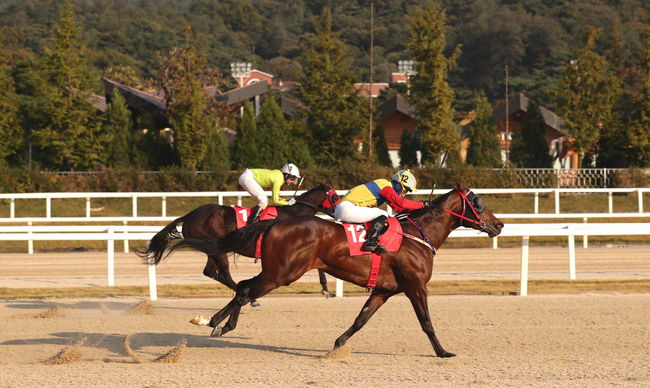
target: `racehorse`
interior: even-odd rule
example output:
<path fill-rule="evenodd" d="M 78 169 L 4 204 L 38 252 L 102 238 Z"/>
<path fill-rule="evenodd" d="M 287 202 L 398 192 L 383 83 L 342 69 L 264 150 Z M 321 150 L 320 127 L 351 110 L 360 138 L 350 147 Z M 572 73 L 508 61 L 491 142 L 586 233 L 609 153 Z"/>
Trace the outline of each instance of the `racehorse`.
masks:
<path fill-rule="evenodd" d="M 214 204 L 206 204 L 195 209 L 185 215 L 174 220 L 157 233 L 150 241 L 146 251 L 137 251 L 138 255 L 147 263 L 156 265 L 171 253 L 169 249 L 171 241 L 182 238 L 191 239 L 220 239 L 228 233 L 236 230 L 236 215 L 233 207 Z M 277 219 L 306 215 L 313 215 L 319 211 L 327 212 L 333 210 L 333 206 L 339 200 L 335 190 L 331 186 L 322 184 L 309 190 L 297 197 L 294 205 L 277 207 Z M 225 285 L 235 291 L 237 284 L 232 278 L 229 269 L 229 264 L 226 253 L 210 253 L 202 274 Z M 323 271 L 318 271 L 323 295 L 329 296 L 326 279 Z M 179 224 L 183 224 L 182 235 L 176 230 Z M 247 256 L 254 257 L 253 251 Z"/>
<path fill-rule="evenodd" d="M 350 257 L 344 229 L 341 225 L 315 217 L 299 217 L 278 221 L 266 221 L 231 233 L 218 241 L 182 240 L 179 245 L 206 252 L 223 251 L 246 251 L 251 249 L 260 234 L 264 233 L 261 244 L 262 260 L 262 270 L 260 274 L 250 279 L 239 282 L 234 298 L 208 321 L 199 315 L 189 322 L 213 327 L 212 336 L 220 336 L 236 328 L 241 307 L 251 300 L 258 298 L 281 286 L 287 285 L 299 279 L 305 272 L 315 268 L 320 269 L 338 278 L 364 287 L 368 284 L 371 261 L 371 255 Z M 428 206 L 406 214 L 400 222 L 405 239 L 397 252 L 383 254 L 375 288 L 351 327 L 334 342 L 334 350 L 344 345 L 353 334 L 362 328 L 375 312 L 393 295 L 404 292 L 411 302 L 421 326 L 428 337 L 438 357 L 452 357 L 456 354 L 445 351 L 436 337 L 429 315 L 427 297 L 427 284 L 432 274 L 433 259 L 437 250 L 453 230 L 461 226 L 469 227 L 486 233 L 491 237 L 497 236 L 505 225 L 486 208 L 482 199 L 460 184 L 455 189 L 437 198 Z M 230 318 L 223 327 L 218 326 L 225 318 Z"/>

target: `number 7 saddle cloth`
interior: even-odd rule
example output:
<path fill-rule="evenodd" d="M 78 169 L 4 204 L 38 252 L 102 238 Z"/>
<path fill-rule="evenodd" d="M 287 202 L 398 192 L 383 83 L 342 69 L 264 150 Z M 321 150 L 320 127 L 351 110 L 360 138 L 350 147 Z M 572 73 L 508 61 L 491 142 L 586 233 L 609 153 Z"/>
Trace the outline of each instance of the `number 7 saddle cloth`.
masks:
<path fill-rule="evenodd" d="M 236 220 L 237 224 L 237 229 L 243 228 L 247 223 L 247 221 L 250 216 L 252 212 L 252 208 L 247 208 L 239 206 L 232 206 L 235 211 Z M 278 212 L 277 207 L 273 206 L 267 206 L 262 212 L 260 216 L 260 220 L 264 220 L 273 219 L 277 218 Z"/>
<path fill-rule="evenodd" d="M 370 228 L 373 222 L 365 222 L 367 223 L 359 224 L 341 223 L 346 233 L 350 254 L 350 256 L 369 255 L 371 252 L 361 249 L 366 240 L 367 232 Z M 388 217 L 388 228 L 384 233 L 380 235 L 380 239 L 379 244 L 383 246 L 389 252 L 395 252 L 399 250 L 403 239 L 401 223 L 394 217 Z"/>

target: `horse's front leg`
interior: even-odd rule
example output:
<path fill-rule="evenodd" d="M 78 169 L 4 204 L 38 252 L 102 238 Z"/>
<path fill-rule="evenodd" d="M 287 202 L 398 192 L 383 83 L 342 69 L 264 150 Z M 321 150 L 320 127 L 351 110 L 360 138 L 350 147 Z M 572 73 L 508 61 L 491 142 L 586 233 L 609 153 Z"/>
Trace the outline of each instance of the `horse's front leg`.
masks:
<path fill-rule="evenodd" d="M 429 339 L 437 356 L 443 358 L 452 357 L 456 354 L 445 351 L 436 337 L 429 314 L 427 296 L 426 283 L 425 283 L 405 289 L 405 293 L 411 302 L 421 326 L 422 330 L 425 332 Z"/>
<path fill-rule="evenodd" d="M 327 280 L 326 275 L 324 271 L 320 269 L 317 270 L 319 277 L 319 281 L 321 285 L 321 294 L 325 296 L 326 298 L 330 298 L 331 296 L 328 289 Z"/>
<path fill-rule="evenodd" d="M 344 345 L 350 337 L 363 327 L 372 316 L 394 293 L 383 293 L 375 290 L 371 294 L 369 298 L 364 305 L 361 311 L 350 328 L 343 333 L 335 342 L 334 349 L 336 349 Z"/>

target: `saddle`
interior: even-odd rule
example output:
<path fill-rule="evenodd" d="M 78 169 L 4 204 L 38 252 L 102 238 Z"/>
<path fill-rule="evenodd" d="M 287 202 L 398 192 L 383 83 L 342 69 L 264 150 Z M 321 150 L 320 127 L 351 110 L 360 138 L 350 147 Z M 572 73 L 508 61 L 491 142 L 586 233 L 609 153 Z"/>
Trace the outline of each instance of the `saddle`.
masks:
<path fill-rule="evenodd" d="M 243 228 L 247 223 L 247 221 L 250 216 L 252 212 L 252 208 L 247 208 L 239 206 L 234 205 L 232 206 L 235 211 L 236 220 L 237 226 L 236 224 L 237 229 Z M 260 220 L 264 220 L 273 219 L 277 218 L 278 212 L 276 206 L 267 206 L 262 212 L 260 216 Z"/>

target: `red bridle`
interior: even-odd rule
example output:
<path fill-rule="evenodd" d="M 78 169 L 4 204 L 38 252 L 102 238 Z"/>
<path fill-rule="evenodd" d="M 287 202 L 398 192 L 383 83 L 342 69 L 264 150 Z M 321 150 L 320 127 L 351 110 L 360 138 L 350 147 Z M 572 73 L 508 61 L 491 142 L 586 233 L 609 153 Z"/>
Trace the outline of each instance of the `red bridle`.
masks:
<path fill-rule="evenodd" d="M 461 226 L 463 220 L 473 223 L 479 226 L 481 230 L 486 226 L 485 222 L 483 221 L 472 203 L 468 198 L 466 194 L 458 190 L 458 192 L 462 199 L 463 209 L 461 214 L 456 213 L 447 209 L 444 209 L 444 212 L 451 214 L 460 218 L 461 220 Z M 476 220 L 469 218 L 464 216 L 467 204 L 476 218 Z M 472 193 L 470 190 L 468 193 Z"/>
<path fill-rule="evenodd" d="M 341 201 L 340 197 L 336 192 L 331 186 L 327 185 L 327 186 L 330 190 L 327 192 L 324 200 L 321 205 L 323 209 L 328 209 L 333 208 Z"/>

